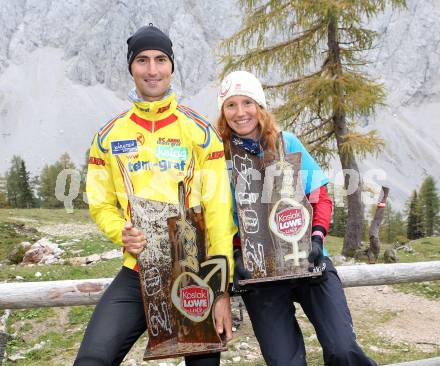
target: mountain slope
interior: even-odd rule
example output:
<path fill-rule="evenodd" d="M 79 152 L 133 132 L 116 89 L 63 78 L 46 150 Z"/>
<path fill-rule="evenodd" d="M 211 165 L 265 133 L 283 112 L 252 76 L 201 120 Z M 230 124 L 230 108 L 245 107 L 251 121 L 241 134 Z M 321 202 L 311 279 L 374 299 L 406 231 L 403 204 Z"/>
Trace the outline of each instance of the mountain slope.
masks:
<path fill-rule="evenodd" d="M 173 79 L 173 87 L 179 95 L 187 96 L 185 101 L 214 120 L 216 116 L 217 58 L 219 42 L 239 28 L 242 19 L 235 1 L 210 2 L 193 0 L 160 2 L 156 0 L 112 1 L 96 0 L 69 0 L 62 2 L 46 0 L 0 0 L 0 23 L 3 35 L 0 39 L 0 174 L 7 170 L 12 154 L 19 154 L 24 158 L 33 174 L 37 174 L 44 164 L 53 162 L 66 150 L 78 165 L 83 163 L 84 155 L 97 128 L 106 121 L 130 106 L 125 97 L 132 84 L 126 65 L 126 38 L 138 27 L 152 22 L 170 34 L 173 41 L 176 58 L 176 69 Z M 368 54 L 372 62 L 367 69 L 370 74 L 383 82 L 389 94 L 387 105 L 377 110 L 375 115 L 364 120 L 364 129 L 377 128 L 387 143 L 385 151 L 377 158 L 371 157 L 360 164 L 366 176 L 376 174 L 372 179 L 376 184 L 390 185 L 394 207 L 401 207 L 410 190 L 415 188 L 428 173 L 438 181 L 440 177 L 440 145 L 439 138 L 440 92 L 440 3 L 436 0 L 409 0 L 407 9 L 399 12 L 389 9 L 370 24 L 380 33 L 377 47 Z M 337 181 L 337 162 L 330 178 Z"/>

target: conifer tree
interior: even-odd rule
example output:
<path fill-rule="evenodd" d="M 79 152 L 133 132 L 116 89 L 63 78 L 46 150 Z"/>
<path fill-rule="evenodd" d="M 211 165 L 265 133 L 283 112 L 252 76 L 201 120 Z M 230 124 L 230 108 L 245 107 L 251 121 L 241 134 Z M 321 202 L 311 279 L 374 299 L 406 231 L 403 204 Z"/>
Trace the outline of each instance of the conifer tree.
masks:
<path fill-rule="evenodd" d="M 24 208 L 29 208 L 34 207 L 34 195 L 31 186 L 30 178 L 30 174 L 27 170 L 24 162 L 22 159 L 18 175 L 19 179 L 18 186 L 19 187 L 20 197 L 19 207 Z"/>
<path fill-rule="evenodd" d="M 273 110 L 284 127 L 291 129 L 305 144 L 320 163 L 326 165 L 332 156 L 338 154 L 344 171 L 359 172 L 356 156 L 363 157 L 367 154 L 377 152 L 383 143 L 375 131 L 364 133 L 356 131 L 356 124 L 359 118 L 373 112 L 376 105 L 384 103 L 383 87 L 359 70 L 367 62 L 362 57 L 364 51 L 372 48 L 376 33 L 365 27 L 365 23 L 385 8 L 387 3 L 400 8 L 405 5 L 405 0 L 373 0 L 351 1 L 319 0 L 271 0 L 267 1 L 241 0 L 245 15 L 243 28 L 222 43 L 228 54 L 222 59 L 225 64 L 224 73 L 238 69 L 245 69 L 266 77 L 271 82 L 264 86 L 281 103 Z M 363 209 L 360 186 L 348 196 L 348 215 L 343 248 L 343 255 L 354 256 L 356 250 L 360 248 L 363 223 Z M 349 175 L 345 174 L 345 188 L 349 186 Z"/>
<path fill-rule="evenodd" d="M 433 177 L 429 176 L 423 181 L 419 193 L 421 207 L 423 218 L 424 233 L 428 236 L 433 236 L 435 224 L 438 219 L 439 207 L 439 198 L 436 187 Z"/>
<path fill-rule="evenodd" d="M 414 190 L 409 201 L 408 205 L 407 228 L 407 237 L 412 240 L 420 238 L 423 236 L 422 229 L 422 217 L 420 208 L 420 204 L 416 190 Z"/>
<path fill-rule="evenodd" d="M 21 157 L 14 155 L 11 161 L 11 166 L 6 175 L 6 183 L 7 195 L 10 207 L 21 208 L 26 208 L 33 207 L 34 203 L 34 198 L 30 182 L 29 173 L 26 169 L 26 166 L 24 161 Z"/>

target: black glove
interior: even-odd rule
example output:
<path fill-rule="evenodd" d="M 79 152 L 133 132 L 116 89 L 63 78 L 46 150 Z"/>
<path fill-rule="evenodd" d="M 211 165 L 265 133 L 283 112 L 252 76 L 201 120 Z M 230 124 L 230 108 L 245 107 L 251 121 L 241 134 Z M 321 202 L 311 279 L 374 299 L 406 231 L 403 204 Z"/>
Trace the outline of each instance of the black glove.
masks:
<path fill-rule="evenodd" d="M 309 283 L 314 284 L 319 284 L 327 279 L 326 264 L 324 260 L 323 249 L 323 238 L 319 235 L 312 235 L 311 240 L 312 247 L 308 257 L 308 261 L 310 262 L 309 271 L 316 273 L 321 272 L 321 275 L 316 277 L 312 277 L 309 279 Z"/>
<path fill-rule="evenodd" d="M 308 261 L 312 264 L 313 264 L 313 267 L 318 267 L 322 266 L 324 257 L 323 254 L 323 240 L 321 236 L 317 235 L 313 235 L 311 238 L 312 247 L 308 257 Z"/>
<path fill-rule="evenodd" d="M 252 278 L 251 274 L 244 266 L 242 254 L 241 249 L 234 249 L 234 261 L 235 261 L 233 281 L 232 291 L 232 295 L 237 294 L 243 293 L 247 291 L 244 287 L 239 284 L 239 281 Z"/>

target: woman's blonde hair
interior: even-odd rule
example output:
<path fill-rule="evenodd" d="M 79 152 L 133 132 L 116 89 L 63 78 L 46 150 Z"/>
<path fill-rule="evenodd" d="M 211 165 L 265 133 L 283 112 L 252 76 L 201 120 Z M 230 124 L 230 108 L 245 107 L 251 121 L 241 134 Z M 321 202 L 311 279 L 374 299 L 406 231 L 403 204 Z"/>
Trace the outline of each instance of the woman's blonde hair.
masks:
<path fill-rule="evenodd" d="M 272 113 L 262 108 L 255 102 L 257 112 L 258 126 L 260 138 L 260 144 L 264 151 L 275 154 L 276 152 L 276 142 L 280 129 Z M 224 112 L 224 106 L 222 106 L 221 112 L 216 123 L 216 127 L 219 131 L 222 137 L 226 157 L 229 158 L 231 136 L 233 131 L 228 124 Z"/>

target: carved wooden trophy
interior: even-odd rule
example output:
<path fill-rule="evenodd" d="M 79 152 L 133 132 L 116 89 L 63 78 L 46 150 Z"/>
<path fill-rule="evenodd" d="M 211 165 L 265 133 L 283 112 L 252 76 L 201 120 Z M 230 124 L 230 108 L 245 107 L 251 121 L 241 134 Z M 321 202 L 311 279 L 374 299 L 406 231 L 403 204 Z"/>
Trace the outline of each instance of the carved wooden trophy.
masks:
<path fill-rule="evenodd" d="M 240 285 L 286 279 L 319 276 L 320 272 L 309 272 L 308 255 L 311 249 L 311 230 L 312 208 L 306 197 L 302 186 L 300 174 L 301 166 L 301 152 L 285 154 L 284 141 L 280 133 L 277 140 L 278 159 L 268 156 L 263 159 L 231 143 L 231 158 L 233 166 L 233 176 L 243 259 L 245 267 L 251 274 L 252 278 L 239 281 Z"/>
<path fill-rule="evenodd" d="M 212 315 L 214 302 L 219 295 L 226 291 L 229 279 L 227 258 L 223 256 L 215 256 L 207 258 L 205 224 L 203 213 L 201 206 L 185 209 L 185 195 L 183 184 L 179 183 L 179 205 L 148 200 L 133 195 L 129 196 L 131 218 L 134 226 L 143 231 L 148 245 L 138 257 L 139 271 L 147 324 L 149 340 L 144 356 L 146 360 L 216 352 L 227 350 L 215 329 Z"/>

